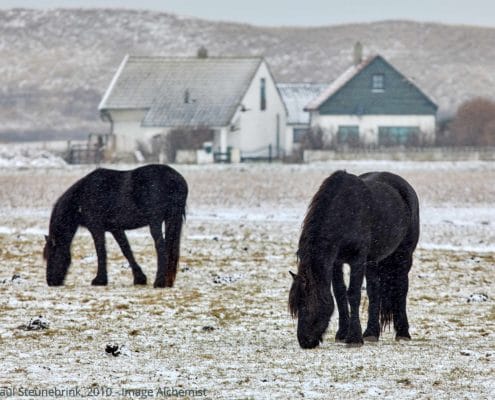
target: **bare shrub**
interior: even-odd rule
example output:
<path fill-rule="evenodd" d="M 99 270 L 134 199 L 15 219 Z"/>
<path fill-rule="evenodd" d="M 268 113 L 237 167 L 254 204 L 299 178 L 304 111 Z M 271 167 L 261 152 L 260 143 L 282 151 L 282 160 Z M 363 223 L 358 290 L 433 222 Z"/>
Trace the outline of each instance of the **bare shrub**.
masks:
<path fill-rule="evenodd" d="M 161 150 L 165 152 L 167 160 L 171 162 L 175 162 L 176 155 L 178 150 L 196 150 L 201 149 L 204 143 L 213 140 L 213 130 L 207 127 L 192 128 L 184 127 L 174 129 L 167 134 L 164 139 L 163 146 Z"/>
<path fill-rule="evenodd" d="M 325 137 L 323 129 L 319 126 L 309 128 L 302 138 L 300 147 L 302 151 L 307 150 L 319 150 L 324 149 L 325 145 Z"/>
<path fill-rule="evenodd" d="M 452 144 L 456 145 L 471 146 L 495 145 L 495 102 L 485 98 L 476 98 L 465 102 L 460 106 L 450 126 L 450 137 Z"/>

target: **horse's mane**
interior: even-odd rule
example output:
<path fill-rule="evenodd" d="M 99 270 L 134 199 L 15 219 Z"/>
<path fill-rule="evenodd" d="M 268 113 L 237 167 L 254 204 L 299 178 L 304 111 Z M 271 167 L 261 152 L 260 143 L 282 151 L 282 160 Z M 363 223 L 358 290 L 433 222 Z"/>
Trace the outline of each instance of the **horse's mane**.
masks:
<path fill-rule="evenodd" d="M 345 171 L 337 171 L 323 181 L 319 189 L 313 197 L 311 201 L 302 225 L 302 230 L 299 242 L 297 254 L 298 262 L 298 274 L 290 291 L 289 298 L 289 311 L 293 317 L 297 317 L 298 312 L 297 307 L 297 302 L 300 296 L 301 284 L 304 284 L 306 288 L 305 293 L 314 297 L 314 300 L 307 302 L 312 305 L 317 304 L 316 294 L 316 290 L 310 288 L 316 286 L 319 279 L 318 274 L 324 274 L 324 271 L 314 270 L 313 265 L 312 258 L 317 257 L 319 252 L 313 248 L 313 243 L 318 243 L 320 240 L 315 240 L 315 236 L 320 232 L 322 223 L 324 223 L 326 214 L 330 204 L 339 192 L 342 184 L 348 175 Z"/>
<path fill-rule="evenodd" d="M 52 237 L 62 238 L 66 236 L 68 232 L 76 231 L 78 224 L 77 211 L 79 207 L 77 200 L 77 196 L 83 180 L 81 179 L 74 184 L 66 192 L 65 191 L 55 203 L 51 216 L 49 226 L 49 235 Z"/>
<path fill-rule="evenodd" d="M 345 171 L 340 170 L 335 172 L 323 181 L 319 189 L 313 197 L 311 201 L 302 225 L 302 230 L 299 242 L 298 256 L 300 260 L 302 260 L 311 253 L 310 247 L 316 234 L 321 231 L 321 224 L 325 221 L 324 217 L 330 205 L 335 197 L 339 192 L 342 184 L 348 175 Z"/>

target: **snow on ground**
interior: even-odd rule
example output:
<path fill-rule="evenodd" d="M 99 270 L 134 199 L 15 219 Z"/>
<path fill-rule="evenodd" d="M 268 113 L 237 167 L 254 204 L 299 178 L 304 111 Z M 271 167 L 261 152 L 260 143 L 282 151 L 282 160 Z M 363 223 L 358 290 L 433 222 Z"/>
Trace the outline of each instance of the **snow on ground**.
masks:
<path fill-rule="evenodd" d="M 66 162 L 60 157 L 42 148 L 42 144 L 40 142 L 39 147 L 35 146 L 36 147 L 23 146 L 23 147 L 8 145 L 10 146 L 0 146 L 0 168 L 5 169 L 36 168 L 60 168 L 65 166 Z"/>
<path fill-rule="evenodd" d="M 311 165 L 177 166 L 189 182 L 188 218 L 183 235 L 181 264 L 175 288 L 166 290 L 132 286 L 132 274 L 113 239 L 108 238 L 110 286 L 99 289 L 89 286 L 96 270 L 95 251 L 89 235 L 81 229 L 73 244 L 73 264 L 63 288 L 47 288 L 41 254 L 52 203 L 69 185 L 89 171 L 90 167 L 0 169 L 0 356 L 2 360 L 0 387 L 71 388 L 106 387 L 114 398 L 139 398 L 137 390 L 152 389 L 156 395 L 161 387 L 206 391 L 207 398 L 320 398 L 483 399 L 495 396 L 495 311 L 493 282 L 495 278 L 495 184 L 494 163 L 447 163 L 337 162 Z M 337 168 L 357 173 L 375 169 L 396 171 L 410 181 L 417 190 L 421 201 L 422 237 L 410 277 L 409 314 L 413 341 L 395 343 L 392 332 L 385 332 L 379 343 L 352 350 L 333 342 L 338 315 L 333 316 L 324 344 L 316 350 L 300 350 L 295 335 L 296 325 L 287 312 L 287 294 L 291 283 L 288 269 L 295 270 L 295 253 L 300 226 L 308 201 L 323 179 Z M 135 256 L 152 282 L 156 268 L 153 244 L 146 228 L 129 233 Z M 41 316 L 50 323 L 48 329 L 30 330 L 18 328 Z M 124 345 L 123 354 L 115 356 L 105 351 L 108 345 Z M 366 322 L 364 295 L 362 323 Z"/>

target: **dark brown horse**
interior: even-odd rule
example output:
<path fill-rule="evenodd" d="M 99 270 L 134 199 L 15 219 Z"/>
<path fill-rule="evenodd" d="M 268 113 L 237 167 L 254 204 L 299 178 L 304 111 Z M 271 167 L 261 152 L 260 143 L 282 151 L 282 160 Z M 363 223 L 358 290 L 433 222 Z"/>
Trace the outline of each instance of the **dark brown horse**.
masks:
<path fill-rule="evenodd" d="M 302 348 L 313 348 L 319 345 L 328 326 L 334 307 L 331 285 L 336 298 L 339 314 L 339 326 L 336 336 L 336 340 L 359 346 L 364 342 L 359 317 L 359 309 L 363 279 L 366 274 L 369 303 L 367 328 L 364 333 L 364 340 L 377 341 L 384 326 L 393 321 L 397 339 L 410 339 L 406 307 L 406 300 L 408 289 L 408 273 L 412 264 L 412 256 L 419 238 L 419 208 L 417 195 L 414 190 L 402 177 L 386 172 L 372 172 L 357 176 L 338 170 L 325 180 L 312 199 L 303 224 L 298 251 L 298 274 L 292 274 L 294 279 L 289 296 L 289 308 L 293 316 L 298 318 L 297 337 Z M 344 262 L 350 265 L 350 277 L 349 288 L 345 286 L 342 269 Z"/>
<path fill-rule="evenodd" d="M 131 266 L 134 277 L 134 284 L 146 284 L 147 278 L 134 258 L 124 230 L 149 226 L 157 254 L 158 265 L 154 287 L 172 287 L 175 279 L 180 252 L 180 240 L 188 190 L 187 184 L 183 177 L 171 167 L 163 165 L 148 165 L 129 171 L 121 171 L 106 169 L 97 169 L 81 179 L 73 185 L 58 199 L 53 208 L 49 229 L 44 250 L 44 256 L 47 262 L 46 278 L 49 286 L 58 286 L 62 285 L 71 262 L 70 245 L 79 226 L 87 227 L 92 236 L 95 244 L 98 261 L 97 276 L 92 280 L 93 285 L 107 285 L 105 232 L 111 232 Z M 165 238 L 162 228 L 165 222 Z"/>

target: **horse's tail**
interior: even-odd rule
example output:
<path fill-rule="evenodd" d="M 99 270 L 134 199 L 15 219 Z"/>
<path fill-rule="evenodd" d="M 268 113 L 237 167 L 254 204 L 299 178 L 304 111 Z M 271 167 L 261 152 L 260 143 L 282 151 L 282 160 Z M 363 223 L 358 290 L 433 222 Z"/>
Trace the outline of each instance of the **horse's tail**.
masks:
<path fill-rule="evenodd" d="M 176 277 L 180 254 L 180 249 L 182 226 L 186 216 L 186 209 L 185 204 L 182 207 L 170 213 L 169 217 L 165 220 L 165 245 L 167 257 L 167 262 L 165 282 L 166 287 L 172 287 Z"/>

